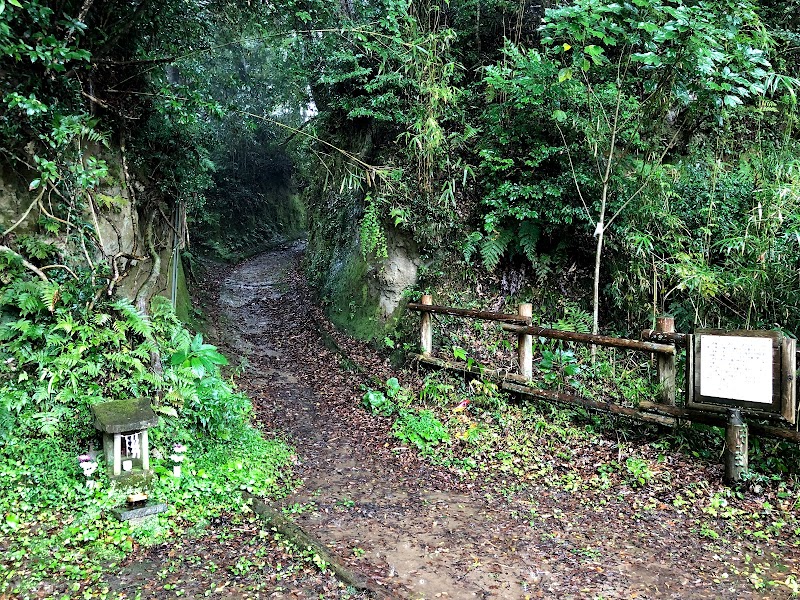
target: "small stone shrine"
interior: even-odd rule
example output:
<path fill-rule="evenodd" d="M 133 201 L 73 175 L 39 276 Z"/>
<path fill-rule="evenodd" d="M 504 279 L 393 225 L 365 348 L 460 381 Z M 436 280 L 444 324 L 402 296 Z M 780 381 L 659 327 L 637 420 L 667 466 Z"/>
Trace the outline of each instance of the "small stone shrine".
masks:
<path fill-rule="evenodd" d="M 111 468 L 111 476 L 115 478 L 127 477 L 135 474 L 147 476 L 150 470 L 149 461 L 148 428 L 157 425 L 158 420 L 147 399 L 140 399 L 112 401 L 93 405 L 91 409 L 95 419 L 95 428 L 103 433 L 103 445 L 105 460 Z"/>

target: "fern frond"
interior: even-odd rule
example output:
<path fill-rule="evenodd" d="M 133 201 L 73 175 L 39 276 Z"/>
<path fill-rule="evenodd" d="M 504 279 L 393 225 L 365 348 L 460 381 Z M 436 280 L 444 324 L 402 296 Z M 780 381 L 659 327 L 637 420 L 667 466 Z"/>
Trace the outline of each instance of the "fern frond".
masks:
<path fill-rule="evenodd" d="M 508 230 L 498 230 L 493 235 L 484 237 L 481 246 L 481 254 L 484 266 L 490 271 L 494 269 L 500 261 L 506 250 L 512 238 L 512 233 Z"/>
<path fill-rule="evenodd" d="M 483 233 L 476 231 L 469 234 L 464 242 L 462 247 L 464 259 L 466 263 L 469 263 L 477 249 L 477 245 L 483 238 Z"/>
<path fill-rule="evenodd" d="M 119 312 L 124 318 L 125 323 L 135 332 L 145 337 L 150 337 L 152 334 L 152 326 L 147 316 L 141 312 L 127 299 L 119 299 L 110 305 Z"/>
<path fill-rule="evenodd" d="M 103 326 L 107 324 L 111 320 L 111 316 L 106 313 L 96 313 L 92 319 L 95 324 L 99 326 Z"/>
<path fill-rule="evenodd" d="M 43 284 L 40 294 L 40 299 L 50 313 L 54 312 L 56 304 L 60 298 L 60 287 L 57 283 L 51 282 Z"/>
<path fill-rule="evenodd" d="M 538 224 L 530 220 L 525 220 L 520 224 L 518 234 L 519 244 L 525 255 L 531 262 L 535 262 L 536 256 L 536 246 L 540 238 L 541 230 Z"/>

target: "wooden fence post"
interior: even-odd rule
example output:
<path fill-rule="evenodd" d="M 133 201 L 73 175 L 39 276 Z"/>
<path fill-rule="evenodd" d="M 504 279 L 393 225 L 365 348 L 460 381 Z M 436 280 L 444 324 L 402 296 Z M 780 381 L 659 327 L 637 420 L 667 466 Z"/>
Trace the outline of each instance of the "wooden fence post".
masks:
<path fill-rule="evenodd" d="M 676 378 L 676 355 L 657 354 L 657 366 L 659 382 L 661 387 L 660 398 L 660 402 L 671 406 L 675 406 Z M 656 332 L 663 333 L 675 333 L 674 317 L 670 316 L 662 316 L 657 318 L 656 323 Z"/>
<path fill-rule="evenodd" d="M 725 471 L 724 478 L 727 483 L 737 483 L 741 481 L 742 477 L 748 471 L 748 430 L 747 426 L 743 421 L 739 409 L 731 409 L 728 414 L 728 422 L 726 428 Z"/>
<path fill-rule="evenodd" d="M 518 358 L 520 374 L 524 376 L 526 380 L 532 380 L 532 335 L 518 334 Z M 523 303 L 518 306 L 518 315 L 526 317 L 532 317 L 532 304 L 528 303 Z"/>
<path fill-rule="evenodd" d="M 432 339 L 433 330 L 432 325 L 432 313 L 425 311 L 421 312 L 421 353 L 425 356 L 431 356 L 433 348 Z M 421 304 L 426 305 L 432 305 L 432 295 L 422 295 Z"/>

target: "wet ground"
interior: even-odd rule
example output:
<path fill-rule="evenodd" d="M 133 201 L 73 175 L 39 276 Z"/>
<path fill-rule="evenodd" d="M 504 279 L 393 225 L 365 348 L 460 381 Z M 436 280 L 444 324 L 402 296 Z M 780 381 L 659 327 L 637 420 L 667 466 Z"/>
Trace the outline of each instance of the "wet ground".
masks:
<path fill-rule="evenodd" d="M 391 598 L 484 598 L 788 598 L 786 591 L 759 592 L 733 568 L 741 557 L 693 534 L 693 522 L 672 512 L 634 511 L 624 496 L 599 505 L 594 497 L 533 487 L 524 494 L 503 494 L 495 485 L 461 481 L 452 473 L 423 462 L 389 435 L 390 421 L 369 415 L 360 408 L 361 387 L 373 374 L 383 381 L 390 374 L 388 366 L 365 347 L 333 331 L 314 302 L 299 269 L 302 245 L 293 245 L 255 257 L 223 274 L 209 311 L 215 323 L 212 336 L 225 352 L 248 362 L 239 383 L 252 397 L 262 429 L 269 435 L 284 437 L 297 448 L 302 486 L 282 504 L 300 526 L 322 541 L 351 568 L 362 573 Z M 361 367 L 352 369 L 351 359 Z"/>

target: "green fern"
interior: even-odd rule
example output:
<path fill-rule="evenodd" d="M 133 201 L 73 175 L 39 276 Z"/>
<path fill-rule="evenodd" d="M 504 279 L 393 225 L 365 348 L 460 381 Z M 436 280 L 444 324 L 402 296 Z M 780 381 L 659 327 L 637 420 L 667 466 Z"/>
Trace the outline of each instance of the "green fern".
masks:
<path fill-rule="evenodd" d="M 478 248 L 478 244 L 483 238 L 483 233 L 476 231 L 469 234 L 463 243 L 462 250 L 465 262 L 468 264 Z"/>
<path fill-rule="evenodd" d="M 388 257 L 387 244 L 385 233 L 380 221 L 380 199 L 374 199 L 370 194 L 365 198 L 366 206 L 365 212 L 360 225 L 360 241 L 362 254 L 365 259 L 371 254 L 380 259 L 384 259 Z"/>
<path fill-rule="evenodd" d="M 530 220 L 525 220 L 520 223 L 518 234 L 518 238 L 520 246 L 525 255 L 531 262 L 535 262 L 537 256 L 536 247 L 541 235 L 541 230 L 538 224 Z"/>
<path fill-rule="evenodd" d="M 57 283 L 49 282 L 43 284 L 40 293 L 40 299 L 50 313 L 53 313 L 61 294 L 60 287 Z"/>
<path fill-rule="evenodd" d="M 512 233 L 508 230 L 499 230 L 494 232 L 491 236 L 485 236 L 481 244 L 481 254 L 484 267 L 490 271 L 494 269 L 500 261 L 507 249 L 512 238 Z"/>
<path fill-rule="evenodd" d="M 133 331 L 145 337 L 151 337 L 153 332 L 151 323 L 146 315 L 142 313 L 127 299 L 121 299 L 111 303 L 111 306 L 122 314 L 125 318 L 125 325 L 130 327 Z"/>

